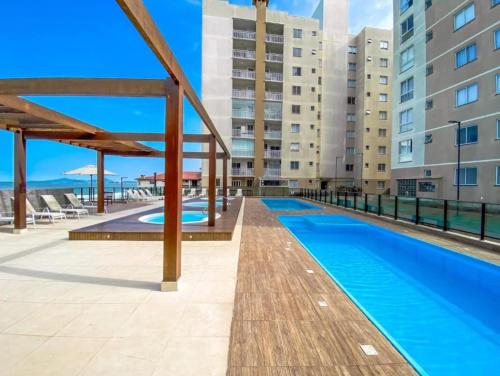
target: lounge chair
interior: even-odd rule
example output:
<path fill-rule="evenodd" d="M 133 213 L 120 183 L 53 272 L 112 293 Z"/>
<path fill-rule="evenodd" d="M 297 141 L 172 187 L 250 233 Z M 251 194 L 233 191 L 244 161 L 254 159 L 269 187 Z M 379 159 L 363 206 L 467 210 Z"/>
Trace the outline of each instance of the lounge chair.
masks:
<path fill-rule="evenodd" d="M 196 197 L 196 188 L 191 188 L 186 196 L 189 198 L 193 198 Z"/>
<path fill-rule="evenodd" d="M 74 193 L 65 193 L 67 194 L 63 194 L 70 204 L 71 207 L 75 209 L 88 209 L 97 210 L 97 206 L 92 204 L 88 205 L 84 204 L 78 199 Z"/>
<path fill-rule="evenodd" d="M 5 222 L 9 224 L 11 224 L 15 221 L 14 213 L 0 213 L 0 222 Z M 34 214 L 27 213 L 26 218 L 26 223 L 29 224 L 33 224 L 33 227 L 36 228 L 36 222 Z"/>
<path fill-rule="evenodd" d="M 157 196 L 153 195 L 151 191 L 150 190 L 146 188 L 147 189 L 143 189 L 143 191 L 146 195 L 152 199 L 154 199 L 158 200 L 162 198 L 161 196 Z"/>
<path fill-rule="evenodd" d="M 157 199 L 153 196 L 152 195 L 150 196 L 144 191 L 146 190 L 140 189 L 138 191 L 139 194 L 143 199 L 144 200 L 148 201 L 155 200 Z"/>
<path fill-rule="evenodd" d="M 66 215 L 63 213 L 58 212 L 54 213 L 49 211 L 50 210 L 38 211 L 36 210 L 28 199 L 26 199 L 26 208 L 27 214 L 31 215 L 34 218 L 38 218 L 42 219 L 47 218 L 49 219 L 51 223 L 53 223 L 57 220 L 59 220 L 66 219 Z M 14 207 L 13 203 L 15 198 L 11 197 L 12 207 Z"/>
<path fill-rule="evenodd" d="M 243 197 L 242 190 L 243 189 L 237 189 L 237 191 L 235 195 L 235 197 Z"/>
<path fill-rule="evenodd" d="M 142 200 L 142 197 L 134 190 L 131 189 L 127 190 L 128 199 L 131 200 L 138 201 Z"/>
<path fill-rule="evenodd" d="M 41 195 L 42 200 L 44 201 L 48 208 L 50 212 L 57 212 L 67 214 L 72 214 L 78 217 L 79 219 L 81 215 L 89 215 L 89 211 L 87 209 L 67 208 L 63 208 L 55 198 L 53 195 Z"/>
<path fill-rule="evenodd" d="M 207 189 L 206 188 L 202 188 L 199 197 L 206 197 L 208 196 L 207 191 Z"/>

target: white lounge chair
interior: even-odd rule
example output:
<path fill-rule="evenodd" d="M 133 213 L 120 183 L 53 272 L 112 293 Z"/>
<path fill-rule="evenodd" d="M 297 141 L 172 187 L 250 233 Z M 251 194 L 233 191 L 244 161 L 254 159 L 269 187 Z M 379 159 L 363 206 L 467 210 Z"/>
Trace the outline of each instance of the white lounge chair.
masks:
<path fill-rule="evenodd" d="M 207 192 L 207 188 L 202 188 L 199 197 L 206 197 L 208 196 Z"/>
<path fill-rule="evenodd" d="M 191 188 L 186 196 L 189 198 L 193 198 L 196 197 L 196 188 Z"/>
<path fill-rule="evenodd" d="M 15 213 L 0 213 L 0 222 L 11 224 L 13 223 L 15 219 L 14 214 Z M 36 227 L 36 223 L 35 216 L 32 214 L 27 213 L 26 218 L 26 223 L 28 224 L 32 224 L 35 229 Z"/>
<path fill-rule="evenodd" d="M 143 188 L 143 191 L 146 195 L 147 196 L 151 198 L 152 199 L 159 200 L 163 197 L 159 196 L 157 196 L 153 195 L 151 191 L 149 189 L 145 188 L 144 190 Z"/>
<path fill-rule="evenodd" d="M 84 204 L 78 199 L 74 193 L 66 193 L 64 195 L 70 204 L 71 207 L 75 209 L 88 209 L 97 210 L 97 206 L 93 204 Z"/>
<path fill-rule="evenodd" d="M 243 189 L 237 189 L 237 191 L 235 195 L 235 197 L 243 197 L 242 190 Z"/>
<path fill-rule="evenodd" d="M 79 219 L 81 215 L 85 215 L 89 216 L 89 211 L 86 209 L 67 208 L 63 208 L 55 198 L 53 195 L 41 195 L 42 200 L 44 201 L 48 208 L 50 212 L 57 212 L 67 214 L 72 214 L 78 217 Z"/>
<path fill-rule="evenodd" d="M 35 218 L 39 218 L 42 219 L 47 218 L 49 219 L 51 223 L 53 223 L 57 220 L 59 220 L 66 219 L 66 215 L 63 213 L 58 213 L 60 212 L 54 213 L 50 212 L 49 210 L 39 211 L 36 210 L 28 199 L 26 199 L 26 208 L 27 214 L 31 215 Z M 11 197 L 11 201 L 13 204 L 14 199 L 15 198 Z"/>
<path fill-rule="evenodd" d="M 143 189 L 138 189 L 138 194 L 141 196 L 143 200 L 148 201 L 155 200 L 157 199 L 153 196 L 149 196 Z"/>

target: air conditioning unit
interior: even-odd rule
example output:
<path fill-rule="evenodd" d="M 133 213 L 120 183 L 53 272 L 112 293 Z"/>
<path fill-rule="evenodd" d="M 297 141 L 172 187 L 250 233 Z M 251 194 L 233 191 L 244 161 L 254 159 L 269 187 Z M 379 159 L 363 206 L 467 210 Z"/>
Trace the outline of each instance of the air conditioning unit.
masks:
<path fill-rule="evenodd" d="M 367 61 L 371 61 L 374 59 L 370 56 L 368 56 L 367 59 Z"/>

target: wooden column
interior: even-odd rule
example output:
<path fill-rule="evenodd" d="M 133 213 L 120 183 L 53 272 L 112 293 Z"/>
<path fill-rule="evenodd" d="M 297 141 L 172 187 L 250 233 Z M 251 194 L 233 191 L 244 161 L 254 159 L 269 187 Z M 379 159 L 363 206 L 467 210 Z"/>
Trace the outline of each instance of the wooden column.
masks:
<path fill-rule="evenodd" d="M 14 233 L 20 233 L 26 231 L 26 141 L 22 132 L 20 133 L 15 133 L 14 138 L 14 209 L 13 207 L 14 215 Z"/>
<path fill-rule="evenodd" d="M 104 154 L 102 151 L 98 151 L 97 154 L 97 214 L 102 216 L 105 212 L 104 197 Z"/>
<path fill-rule="evenodd" d="M 167 79 L 167 109 L 165 127 L 165 172 L 164 203 L 164 242 L 163 265 L 163 280 L 161 286 L 161 291 L 177 291 L 177 282 L 181 275 L 181 251 L 182 229 L 182 173 L 183 151 L 183 90 L 182 86 L 176 83 L 171 79 Z"/>
<path fill-rule="evenodd" d="M 223 187 L 223 211 L 227 211 L 227 194 L 228 186 L 227 177 L 228 173 L 227 172 L 228 164 L 228 160 L 227 156 L 223 158 L 223 179 L 222 183 Z"/>
<path fill-rule="evenodd" d="M 216 206 L 216 141 L 215 137 L 211 137 L 209 144 L 209 165 L 208 203 L 208 226 L 215 226 Z"/>

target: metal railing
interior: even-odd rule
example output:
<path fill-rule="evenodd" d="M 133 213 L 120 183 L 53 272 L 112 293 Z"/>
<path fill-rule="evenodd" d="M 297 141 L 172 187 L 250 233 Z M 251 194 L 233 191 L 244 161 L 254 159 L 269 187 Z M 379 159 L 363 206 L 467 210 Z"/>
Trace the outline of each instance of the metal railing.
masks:
<path fill-rule="evenodd" d="M 266 53 L 265 60 L 269 62 L 277 62 L 282 63 L 283 61 L 283 56 L 282 54 L 272 53 Z"/>
<path fill-rule="evenodd" d="M 251 50 L 244 50 L 234 49 L 233 52 L 233 56 L 234 58 L 245 59 L 255 60 L 256 56 L 256 52 Z"/>
<path fill-rule="evenodd" d="M 237 39 L 252 40 L 256 40 L 256 32 L 252 31 L 242 30 L 233 30 L 233 37 Z M 282 35 L 266 33 L 266 42 L 272 43 L 283 44 L 284 42 L 284 36 Z"/>
<path fill-rule="evenodd" d="M 282 114 L 281 112 L 271 111 L 266 109 L 265 112 L 265 120 L 282 120 Z"/>
<path fill-rule="evenodd" d="M 283 82 L 283 75 L 282 73 L 274 72 L 266 72 L 265 75 L 265 80 L 268 81 L 279 82 Z"/>
<path fill-rule="evenodd" d="M 273 159 L 277 159 L 281 158 L 281 150 L 264 150 L 264 157 L 266 158 Z"/>
<path fill-rule="evenodd" d="M 244 70 L 238 69 L 233 69 L 233 78 L 250 79 L 255 79 L 256 76 L 255 71 Z"/>
<path fill-rule="evenodd" d="M 279 44 L 283 44 L 284 42 L 284 36 L 282 35 L 275 34 L 271 34 L 267 33 L 266 36 L 266 42 Z"/>
<path fill-rule="evenodd" d="M 232 96 L 233 94 L 233 98 L 244 99 L 255 99 L 255 91 L 253 90 L 249 90 L 233 89 Z"/>
<path fill-rule="evenodd" d="M 233 118 L 252 119 L 254 119 L 255 115 L 255 111 L 248 109 L 237 109 L 233 108 L 232 113 Z"/>
<path fill-rule="evenodd" d="M 242 131 L 239 129 L 233 129 L 232 132 L 232 137 L 241 138 L 254 138 L 255 136 L 253 131 Z"/>
<path fill-rule="evenodd" d="M 235 157 L 254 157 L 254 150 L 249 150 L 233 149 L 232 151 L 232 155 Z"/>
<path fill-rule="evenodd" d="M 279 92 L 274 92 L 266 91 L 265 94 L 265 100 L 276 101 L 283 101 L 283 93 Z"/>
<path fill-rule="evenodd" d="M 445 231 L 453 231 L 477 236 L 482 240 L 489 238 L 500 240 L 500 204 L 473 202 L 413 197 L 354 193 L 350 192 L 316 191 L 316 190 L 302 189 L 300 195 L 305 198 L 337 206 L 365 212 L 393 219 L 405 221 L 424 226 L 433 227 Z"/>
<path fill-rule="evenodd" d="M 264 176 L 267 177 L 281 177 L 281 169 L 279 168 L 265 168 L 264 171 Z"/>
<path fill-rule="evenodd" d="M 281 140 L 282 136 L 282 135 L 281 131 L 266 131 L 264 134 L 264 138 L 267 139 L 277 139 Z"/>
<path fill-rule="evenodd" d="M 252 168 L 233 168 L 231 171 L 232 176 L 240 176 L 249 177 L 254 176 L 254 169 Z"/>

